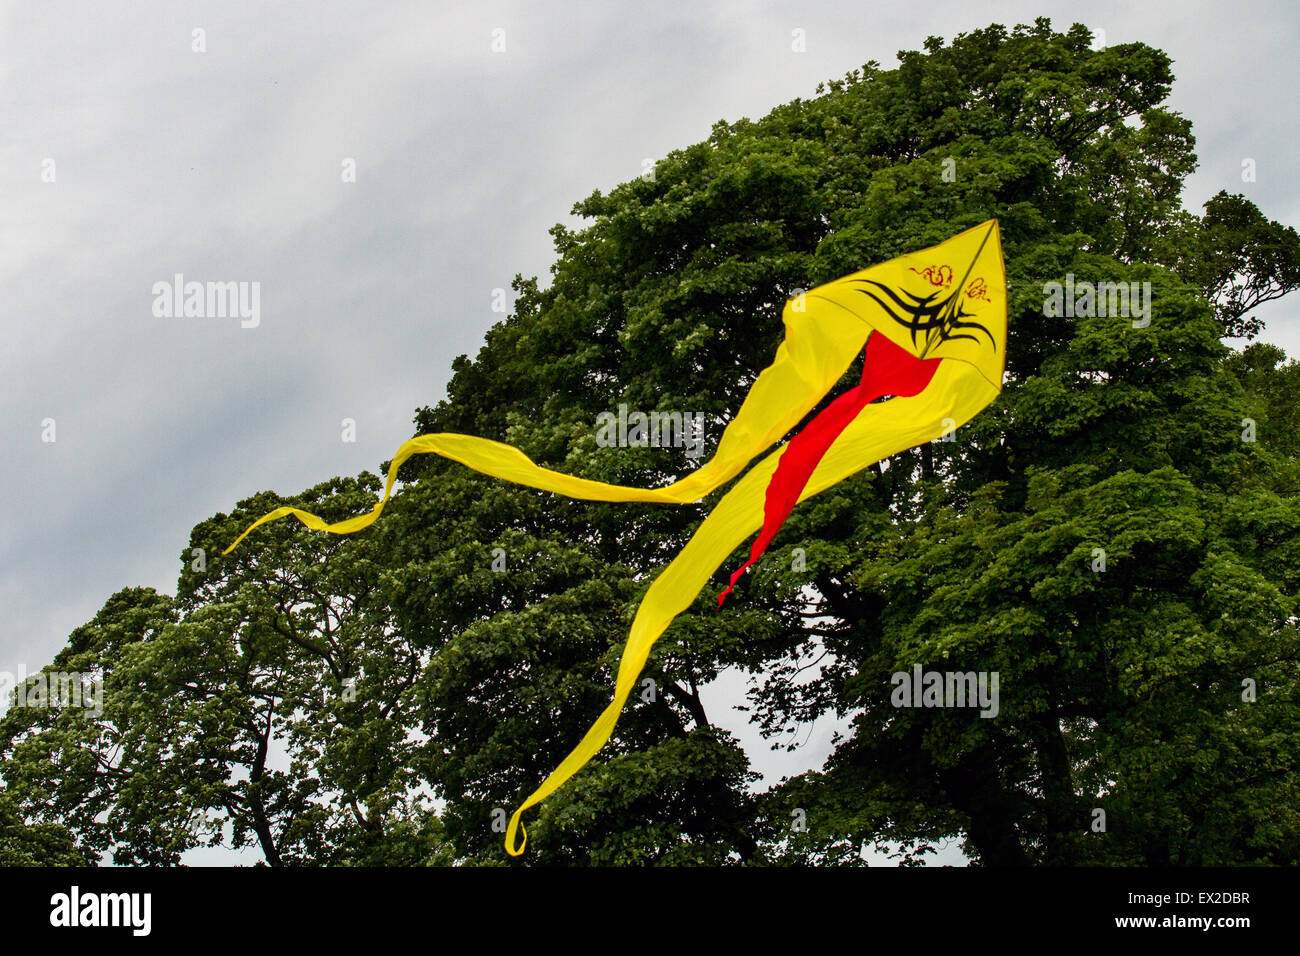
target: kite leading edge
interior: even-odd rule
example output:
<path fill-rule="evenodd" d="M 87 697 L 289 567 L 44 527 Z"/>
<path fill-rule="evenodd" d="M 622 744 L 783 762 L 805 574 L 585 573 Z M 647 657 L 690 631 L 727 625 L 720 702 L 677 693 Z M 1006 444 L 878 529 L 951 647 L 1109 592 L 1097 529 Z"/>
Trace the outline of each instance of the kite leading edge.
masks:
<path fill-rule="evenodd" d="M 376 521 L 390 495 L 400 466 L 415 454 L 436 454 L 497 478 L 575 498 L 598 501 L 684 503 L 696 501 L 736 476 L 753 457 L 785 436 L 827 394 L 862 350 L 865 357 L 860 385 L 836 399 L 785 445 L 766 455 L 720 500 L 679 554 L 650 585 L 638 609 L 619 666 L 612 701 L 565 760 L 514 810 L 504 843 L 510 855 L 521 855 L 527 842 L 521 814 L 554 793 L 607 743 L 654 645 L 675 617 L 689 606 L 728 555 L 757 531 L 748 559 L 719 596 L 719 606 L 746 569 L 759 558 L 795 505 L 874 463 L 942 436 L 969 421 L 1000 394 L 1005 363 L 1007 314 L 1005 270 L 997 220 L 989 220 L 935 246 L 888 261 L 819 286 L 784 305 L 785 336 L 771 365 L 759 375 L 734 419 L 726 427 L 713 458 L 691 474 L 663 488 L 644 489 L 587 480 L 543 468 L 511 445 L 467 435 L 440 432 L 409 439 L 393 456 L 382 497 L 371 512 L 331 524 L 304 510 L 282 506 L 254 522 L 222 554 L 228 554 L 256 527 L 291 514 L 309 528 L 347 535 Z"/>

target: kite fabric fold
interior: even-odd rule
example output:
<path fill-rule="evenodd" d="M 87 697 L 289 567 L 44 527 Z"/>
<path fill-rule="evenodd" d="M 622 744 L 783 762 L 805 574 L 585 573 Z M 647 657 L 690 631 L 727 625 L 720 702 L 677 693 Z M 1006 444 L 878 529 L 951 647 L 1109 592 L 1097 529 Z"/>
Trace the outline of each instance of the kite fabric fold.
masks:
<path fill-rule="evenodd" d="M 391 494 L 399 467 L 414 454 L 437 454 L 493 477 L 579 499 L 613 502 L 693 503 L 734 478 L 754 457 L 784 437 L 828 394 L 862 350 L 865 354 L 861 384 L 830 404 L 787 444 L 763 457 L 730 489 L 643 596 L 624 647 L 611 702 L 564 761 L 515 809 L 504 840 L 510 855 L 521 855 L 527 842 L 521 815 L 560 788 L 607 743 L 654 645 L 673 620 L 692 603 L 727 557 L 757 531 L 748 561 L 733 575 L 719 605 L 747 568 L 758 559 L 794 506 L 874 463 L 952 432 L 988 406 L 1001 391 L 1006 351 L 1007 304 L 1005 272 L 997 220 L 989 220 L 938 245 L 899 257 L 812 289 L 786 303 L 782 316 L 786 332 L 772 364 L 759 375 L 734 419 L 726 426 L 713 458 L 691 474 L 663 488 L 647 489 L 596 482 L 540 467 L 515 447 L 487 439 L 452 433 L 422 435 L 404 442 L 392 459 L 382 497 L 371 512 L 331 524 L 304 510 L 282 506 L 252 523 L 223 554 L 228 554 L 256 527 L 291 514 L 311 529 L 346 535 L 374 523 Z"/>

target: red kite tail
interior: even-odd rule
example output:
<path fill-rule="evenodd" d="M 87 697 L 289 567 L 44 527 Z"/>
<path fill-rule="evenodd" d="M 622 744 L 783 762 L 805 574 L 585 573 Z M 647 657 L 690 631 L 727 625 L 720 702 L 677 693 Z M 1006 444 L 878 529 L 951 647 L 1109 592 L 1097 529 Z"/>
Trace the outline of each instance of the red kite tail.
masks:
<path fill-rule="evenodd" d="M 744 573 L 764 552 L 792 510 L 822 457 L 848 425 L 868 404 L 885 395 L 908 397 L 918 394 L 928 386 L 941 359 L 918 359 L 880 333 L 874 331 L 866 341 L 861 384 L 833 401 L 787 444 L 767 488 L 762 529 L 752 545 L 749 560 L 732 574 L 729 585 L 718 597 L 719 608 Z"/>

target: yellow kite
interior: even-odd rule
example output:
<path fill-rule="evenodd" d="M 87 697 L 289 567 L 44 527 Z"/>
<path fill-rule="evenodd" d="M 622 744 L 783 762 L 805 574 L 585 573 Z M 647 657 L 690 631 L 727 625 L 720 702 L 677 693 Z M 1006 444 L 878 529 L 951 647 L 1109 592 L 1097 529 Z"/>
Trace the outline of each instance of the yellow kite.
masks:
<path fill-rule="evenodd" d="M 1005 270 L 997 220 L 989 220 L 938 245 L 888 261 L 822 285 L 786 303 L 782 315 L 786 333 L 772 364 L 761 373 L 722 436 L 712 460 L 666 488 L 644 489 L 592 481 L 540 467 L 512 445 L 450 432 L 422 435 L 405 442 L 393 457 L 382 498 L 371 512 L 331 524 L 303 510 L 283 506 L 258 519 L 224 553 L 228 553 L 256 527 L 291 514 L 310 528 L 344 535 L 368 527 L 389 499 L 399 467 L 414 454 L 433 453 L 501 479 L 575 498 L 611 502 L 693 503 L 736 476 L 756 455 L 782 439 L 831 390 L 861 350 L 865 353 L 861 384 L 835 400 L 786 444 L 765 456 L 722 498 L 680 553 L 654 581 L 641 601 L 621 658 L 612 701 L 565 760 L 521 804 L 510 819 L 505 842 L 509 854 L 521 855 L 527 840 L 520 816 L 570 780 L 607 742 L 653 646 L 675 617 L 688 607 L 728 555 L 757 530 L 748 562 L 731 576 L 731 585 L 759 557 L 793 506 L 874 463 L 942 436 L 972 419 L 1000 394 L 1005 364 L 1007 313 Z"/>

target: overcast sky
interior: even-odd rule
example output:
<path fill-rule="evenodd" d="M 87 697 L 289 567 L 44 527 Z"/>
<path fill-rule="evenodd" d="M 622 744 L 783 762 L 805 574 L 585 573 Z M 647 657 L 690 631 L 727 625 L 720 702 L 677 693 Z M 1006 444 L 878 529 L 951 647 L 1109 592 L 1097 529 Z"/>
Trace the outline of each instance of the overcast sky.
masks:
<path fill-rule="evenodd" d="M 1194 121 L 1200 166 L 1184 195 L 1194 209 L 1220 189 L 1245 193 L 1271 218 L 1300 226 L 1295 91 L 1300 88 L 1296 6 L 1283 2 L 1071 3 L 654 2 L 378 3 L 0 2 L 0 314 L 5 335 L 0 421 L 5 532 L 0 538 L 0 670 L 34 672 L 119 588 L 144 584 L 172 594 L 190 527 L 260 489 L 290 494 L 330 477 L 376 469 L 411 432 L 413 409 L 442 399 L 453 356 L 474 353 L 493 322 L 492 293 L 520 273 L 548 278 L 553 256 L 548 230 L 578 200 L 640 174 L 643 161 L 706 138 L 714 121 L 756 117 L 873 58 L 892 69 L 898 49 L 920 49 L 925 38 L 1050 16 L 1058 30 L 1082 21 L 1112 44 L 1140 40 L 1170 53 L 1177 78 L 1170 105 Z M 260 320 L 156 318 L 153 286 L 181 273 L 187 280 L 260 282 Z M 829 722 L 796 755 L 772 754 L 753 732 L 743 735 L 757 767 L 773 779 L 818 764 L 829 750 Z M 1263 338 L 1300 354 L 1300 304 L 1285 300 L 1257 312 L 1269 324 Z M 357 421 L 356 443 L 340 441 L 341 419 Z M 740 694 L 716 688 L 711 716 Z M 1257 182 L 1241 183 L 1244 157 L 1256 160 Z M 806 31 L 806 51 L 791 49 L 794 30 Z M 345 161 L 355 161 L 356 182 L 343 182 Z M 719 721 L 742 731 L 743 714 Z"/>

